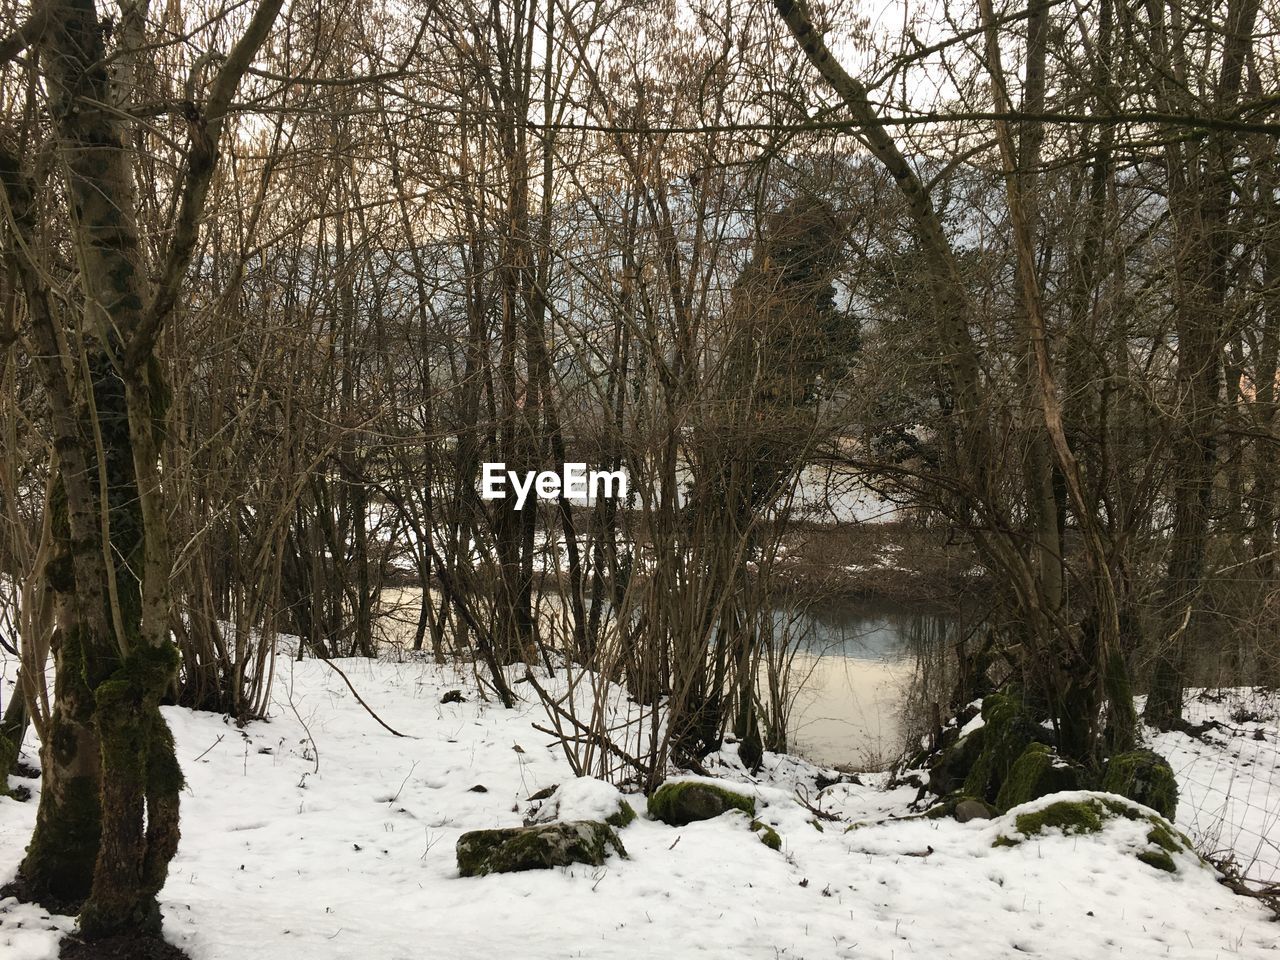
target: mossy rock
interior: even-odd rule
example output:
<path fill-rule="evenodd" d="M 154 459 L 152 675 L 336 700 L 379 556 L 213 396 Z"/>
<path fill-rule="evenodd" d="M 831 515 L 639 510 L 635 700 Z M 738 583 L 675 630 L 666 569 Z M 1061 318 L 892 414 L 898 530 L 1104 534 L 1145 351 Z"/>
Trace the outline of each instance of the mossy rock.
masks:
<path fill-rule="evenodd" d="M 1191 841 L 1163 818 L 1132 805 L 1105 795 L 1078 794 L 1033 811 L 1015 816 L 1014 825 L 1018 836 L 999 835 L 993 843 L 993 848 L 1018 846 L 1023 840 L 1056 830 L 1068 836 L 1100 833 L 1108 821 L 1120 818 L 1149 825 L 1144 846 L 1133 851 L 1136 858 L 1149 866 L 1167 872 L 1175 872 L 1178 867 L 1172 855 L 1185 852 L 1196 854 Z"/>
<path fill-rule="evenodd" d="M 1174 853 L 1191 848 L 1191 841 L 1185 835 L 1173 828 L 1166 822 L 1154 817 L 1147 817 L 1153 828 L 1148 832 L 1147 837 L 1148 842 L 1155 844 L 1167 852 Z"/>
<path fill-rule="evenodd" d="M 622 829 L 628 826 L 635 820 L 637 816 L 633 808 L 627 800 L 620 800 L 618 811 L 605 819 L 606 824 L 617 829 Z"/>
<path fill-rule="evenodd" d="M 597 866 L 604 863 L 610 848 L 626 859 L 627 853 L 614 829 L 605 823 L 585 820 L 553 823 L 523 827 L 473 831 L 462 834 L 457 843 L 456 853 L 460 876 L 465 877 L 543 869 L 580 863 Z"/>
<path fill-rule="evenodd" d="M 1138 853 L 1137 858 L 1148 865 L 1166 872 L 1176 872 L 1176 864 L 1171 855 L 1185 849 L 1189 849 L 1190 845 L 1186 838 L 1155 818 L 1150 818 L 1153 825 L 1146 838 L 1149 844 L 1158 849 L 1147 849 Z"/>
<path fill-rule="evenodd" d="M 1087 788 L 1089 784 L 1088 773 L 1082 766 L 1060 759 L 1049 745 L 1037 742 L 1029 744 L 1014 764 L 1002 783 L 995 802 L 996 807 L 1006 810 L 1050 794 Z"/>
<path fill-rule="evenodd" d="M 781 840 L 780 836 L 774 828 L 764 822 L 757 820 L 751 820 L 750 829 L 754 832 L 759 833 L 761 842 L 766 846 L 775 851 L 780 851 L 781 847 Z"/>
<path fill-rule="evenodd" d="M 1176 871 L 1176 863 L 1169 854 L 1161 850 L 1150 850 L 1137 853 L 1137 859 L 1153 868 L 1172 873 Z"/>
<path fill-rule="evenodd" d="M 1091 834 L 1100 832 L 1105 821 L 1123 812 L 1098 798 L 1091 796 L 1081 800 L 1065 799 L 1048 805 L 1036 811 L 1017 815 L 1014 822 L 1017 831 L 1025 837 L 1034 837 L 1051 830 L 1058 830 L 1067 835 Z"/>
<path fill-rule="evenodd" d="M 563 821 L 602 821 L 617 829 L 625 828 L 636 819 L 636 811 L 623 797 L 616 787 L 604 781 L 589 777 L 579 777 L 547 790 L 540 791 L 529 799 L 536 801 L 525 821 L 526 825 Z"/>
<path fill-rule="evenodd" d="M 673 826 L 683 826 L 696 821 L 712 819 L 730 810 L 739 810 L 754 818 L 756 811 L 755 800 L 717 785 L 699 782 L 681 781 L 665 783 L 648 798 L 647 808 L 651 817 Z"/>
<path fill-rule="evenodd" d="M 1010 692 L 989 695 L 983 702 L 982 714 L 984 721 L 981 751 L 964 779 L 963 793 L 999 805 L 997 800 L 1000 790 L 1016 763 L 1031 743 L 1047 743 L 1052 736 L 1035 721 L 1018 697 Z"/>
<path fill-rule="evenodd" d="M 1152 809 L 1168 820 L 1173 820 L 1176 813 L 1178 794 L 1177 782 L 1171 767 L 1167 760 L 1152 750 L 1140 749 L 1112 756 L 1107 764 L 1101 786 L 1102 791 L 1118 794 Z"/>

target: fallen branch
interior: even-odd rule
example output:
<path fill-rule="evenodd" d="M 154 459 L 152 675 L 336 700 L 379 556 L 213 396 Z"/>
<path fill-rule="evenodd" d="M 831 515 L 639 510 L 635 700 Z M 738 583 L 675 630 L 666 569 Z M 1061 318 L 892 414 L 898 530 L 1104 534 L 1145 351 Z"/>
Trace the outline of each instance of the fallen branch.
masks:
<path fill-rule="evenodd" d="M 337 665 L 327 658 L 313 651 L 314 655 L 325 663 L 342 678 L 359 703 L 379 725 L 395 736 L 400 738 L 415 739 L 420 738 L 401 733 L 393 728 L 380 718 L 376 712 L 365 702 L 347 676 Z"/>
<path fill-rule="evenodd" d="M 224 735 L 220 734 L 214 742 L 208 748 L 195 758 L 192 762 L 198 762 L 219 744 L 223 741 Z"/>
<path fill-rule="evenodd" d="M 795 792 L 795 796 L 798 803 L 817 818 L 828 821 L 836 821 L 841 818 L 835 814 L 822 810 L 818 807 L 814 806 L 808 799 L 808 793 L 807 788 L 803 785 L 799 785 Z"/>

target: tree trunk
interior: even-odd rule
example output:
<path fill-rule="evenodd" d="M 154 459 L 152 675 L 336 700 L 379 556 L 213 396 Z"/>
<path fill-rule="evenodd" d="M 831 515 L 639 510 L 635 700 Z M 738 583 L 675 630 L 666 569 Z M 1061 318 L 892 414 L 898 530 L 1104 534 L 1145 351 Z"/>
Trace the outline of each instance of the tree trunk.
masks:
<path fill-rule="evenodd" d="M 19 892 L 66 911 L 87 896 L 80 932 L 89 939 L 117 932 L 159 931 L 156 897 L 176 848 L 180 771 L 157 704 L 175 678 L 178 654 L 169 633 L 169 544 L 157 438 L 166 412 L 166 392 L 155 356 L 156 339 L 174 307 L 191 258 L 216 158 L 215 146 L 235 88 L 279 11 L 279 0 L 264 0 L 209 87 L 207 118 L 190 104 L 191 144 L 184 173 L 174 183 L 177 211 L 154 293 L 143 265 L 136 217 L 139 206 L 123 107 L 134 94 L 131 58 L 139 56 L 142 19 L 126 16 L 124 50 L 107 51 L 110 21 L 99 18 L 94 0 L 51 0 L 37 40 L 43 72 L 79 274 L 79 307 L 70 336 L 53 310 L 45 273 L 35 259 L 35 185 L 16 159 L 0 151 L 0 180 L 18 238 L 15 254 L 30 318 L 31 351 L 46 392 L 58 460 L 50 501 L 55 552 L 43 572 L 56 597 L 55 693 L 42 750 L 43 790 L 35 830 L 19 872 Z M 124 85 L 113 89 L 108 64 Z"/>
<path fill-rule="evenodd" d="M 1215 426 L 1222 376 L 1222 353 L 1228 285 L 1228 256 L 1235 241 L 1231 233 L 1232 170 L 1237 153 L 1236 138 L 1217 131 L 1203 145 L 1173 143 L 1167 149 L 1169 204 L 1177 237 L 1175 322 L 1178 344 L 1175 379 L 1178 422 L 1173 427 L 1170 555 L 1162 598 L 1165 628 L 1157 650 L 1144 717 L 1154 726 L 1167 729 L 1181 723 L 1187 668 L 1187 636 L 1194 626 L 1210 532 L 1210 503 L 1217 466 Z M 1215 99 L 1220 109 L 1231 109 L 1239 95 L 1245 60 L 1251 47 L 1258 0 L 1232 0 L 1226 15 L 1227 32 Z"/>

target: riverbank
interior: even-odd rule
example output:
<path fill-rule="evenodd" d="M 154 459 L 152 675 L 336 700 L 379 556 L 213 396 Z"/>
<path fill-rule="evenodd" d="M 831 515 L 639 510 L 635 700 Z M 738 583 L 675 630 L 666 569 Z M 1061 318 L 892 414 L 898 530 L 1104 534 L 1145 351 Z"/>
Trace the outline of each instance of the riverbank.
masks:
<path fill-rule="evenodd" d="M 745 960 L 935 957 L 975 960 L 1026 955 L 1068 960 L 1123 956 L 1203 960 L 1225 956 L 1270 956 L 1280 949 L 1280 931 L 1257 902 L 1230 894 L 1212 868 L 1181 852 L 1172 875 L 1136 860 L 1122 826 L 1090 836 L 1047 835 L 1014 847 L 992 845 L 1013 821 L 891 820 L 908 812 L 915 790 L 889 787 L 879 774 L 845 779 L 795 757 L 768 754 L 759 777 L 739 766 L 733 745 L 709 760 L 709 769 L 757 801 L 758 815 L 779 833 L 782 848 L 773 851 L 735 814 L 675 829 L 645 817 L 643 796 L 627 796 L 641 817 L 619 833 L 630 858 L 613 857 L 601 866 L 460 879 L 453 849 L 463 831 L 521 824 L 538 792 L 574 777 L 558 745 L 533 727 L 547 722 L 540 704 L 526 699 L 507 711 L 484 700 L 468 669 L 422 662 L 343 661 L 342 669 L 381 718 L 408 737 L 393 737 L 376 724 L 328 665 L 309 660 L 280 662 L 271 720 L 239 728 L 218 715 L 165 707 L 185 773 L 182 843 L 161 896 L 165 935 L 197 960 L 236 960 L 268 954 L 277 960 L 333 960 L 356 956 L 403 960 L 424 956 L 554 958 L 706 957 Z M 7 960 L 52 960 L 73 921 L 8 901 L 0 903 L 0 951 Z M 0 882 L 11 877 L 33 822 L 40 781 L 31 779 L 29 801 L 0 800 Z M 1202 779 L 1241 742 L 1225 734 L 1221 746 L 1196 745 L 1208 754 L 1173 764 L 1180 778 Z M 1273 751 L 1279 733 L 1274 714 L 1239 726 L 1240 735 Z M 567 693 L 559 680 L 542 676 L 552 691 Z M 1228 713 L 1232 705 L 1205 702 L 1205 708 Z"/>
<path fill-rule="evenodd" d="M 833 525 L 804 523 L 794 528 L 786 539 L 779 567 L 794 579 L 799 596 L 880 601 L 924 607 L 962 607 L 978 593 L 985 576 L 969 548 L 947 542 L 944 532 L 903 521 Z"/>
<path fill-rule="evenodd" d="M 772 566 L 773 586 L 795 601 L 862 600 L 911 605 L 923 608 L 960 608 L 980 593 L 985 576 L 969 547 L 947 542 L 944 532 L 907 521 L 889 520 L 882 522 L 823 523 L 801 522 L 790 526 Z M 569 567 L 562 533 L 539 529 L 540 552 L 534 563 L 535 577 L 544 592 L 553 592 Z M 390 563 L 383 581 L 387 587 L 410 588 L 421 586 L 421 577 L 403 555 Z M 438 582 L 432 576 L 431 585 L 438 588 Z"/>

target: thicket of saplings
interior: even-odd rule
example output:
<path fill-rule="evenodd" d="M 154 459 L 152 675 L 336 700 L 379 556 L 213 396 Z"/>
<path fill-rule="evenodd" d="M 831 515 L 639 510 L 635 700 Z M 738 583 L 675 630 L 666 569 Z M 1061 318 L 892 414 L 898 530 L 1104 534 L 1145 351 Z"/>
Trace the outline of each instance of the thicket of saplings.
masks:
<path fill-rule="evenodd" d="M 0 1 L 0 489 L 4 643 L 20 659 L 20 691 L 5 711 L 0 764 L 10 769 L 29 727 L 39 736 L 42 784 L 36 829 L 13 891 L 78 915 L 85 938 L 157 931 L 157 899 L 178 841 L 181 774 L 159 704 L 172 701 L 248 721 L 268 712 L 277 657 L 376 657 L 404 582 L 417 583 L 408 647 L 473 662 L 487 697 L 540 697 L 576 771 L 655 788 L 673 765 L 695 770 L 731 736 L 748 766 L 787 746 L 798 651 L 794 553 L 813 499 L 871 491 L 981 581 L 963 624 L 921 663 L 931 683 L 914 692 L 935 793 L 1003 808 L 1069 774 L 1077 785 L 1167 784 L 1167 768 L 1138 749 L 1137 693 L 1152 724 L 1178 728 L 1191 683 L 1276 684 L 1280 227 L 1271 0 L 942 5 L 939 21 L 885 35 L 840 0 L 816 13 L 792 0 L 712 12 L 624 0 L 581 6 L 453 3 L 419 13 L 360 0 L 129 5 L 116 18 L 90 0 Z M 540 471 L 571 461 L 629 475 L 630 498 L 514 508 L 478 495 L 484 462 Z M 521 664 L 570 673 L 589 697 L 566 700 Z M 625 686 L 634 723 L 614 725 L 609 684 Z M 955 736 L 974 708 L 987 717 L 982 738 Z"/>

